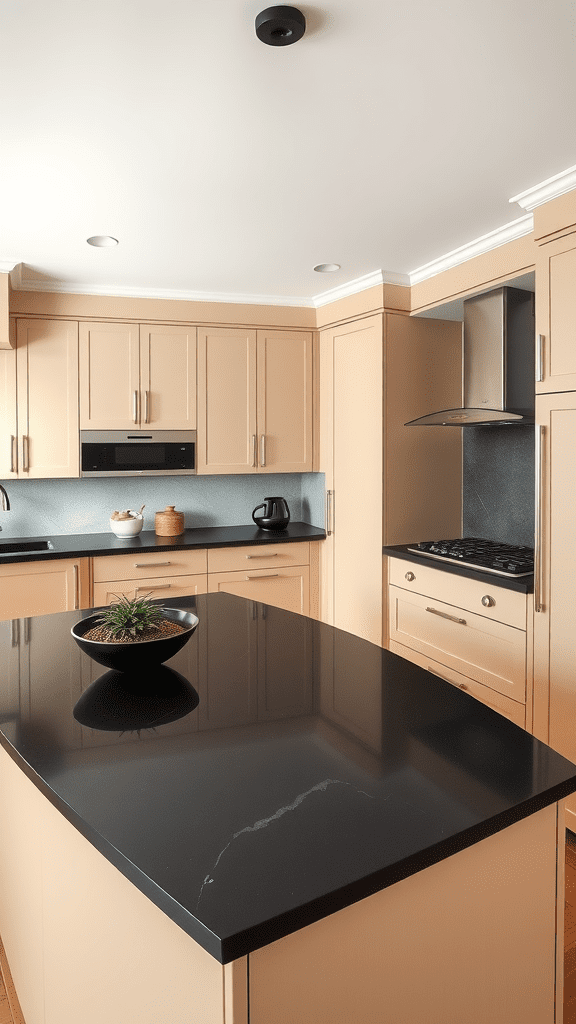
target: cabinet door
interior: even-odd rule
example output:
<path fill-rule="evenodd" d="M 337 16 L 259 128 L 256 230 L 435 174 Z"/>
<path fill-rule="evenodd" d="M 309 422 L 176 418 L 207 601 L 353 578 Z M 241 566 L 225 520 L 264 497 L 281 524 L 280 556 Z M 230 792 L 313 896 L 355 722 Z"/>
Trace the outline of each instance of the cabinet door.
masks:
<path fill-rule="evenodd" d="M 312 338 L 310 333 L 275 331 L 257 331 L 257 405 L 258 459 L 260 471 L 267 473 L 290 472 L 307 472 L 312 470 Z"/>
<path fill-rule="evenodd" d="M 534 733 L 570 760 L 576 760 L 576 614 L 574 596 L 574 581 L 576 577 L 576 556 L 574 550 L 574 524 L 576 520 L 576 501 L 574 441 L 576 434 L 576 393 L 541 396 L 536 401 L 536 422 L 543 427 L 543 464 L 540 468 L 543 485 L 543 505 L 540 516 L 542 565 L 541 610 L 534 614 L 535 713 Z M 569 808 L 576 813 L 576 799 L 573 794 L 566 802 Z"/>
<path fill-rule="evenodd" d="M 208 574 L 208 593 L 224 592 L 306 615 L 309 613 L 310 587 L 308 566 L 280 566 L 272 571 L 268 569 L 214 573 Z"/>
<path fill-rule="evenodd" d="M 0 479 L 6 480 L 17 476 L 17 455 L 16 451 L 17 435 L 16 375 L 16 352 L 13 348 L 9 350 L 0 350 Z"/>
<path fill-rule="evenodd" d="M 78 368 L 78 324 L 73 322 L 32 320 L 19 320 L 17 326 L 17 383 L 18 429 L 20 445 L 18 476 L 26 478 L 79 477 Z"/>
<path fill-rule="evenodd" d="M 9 619 L 46 615 L 55 612 L 74 610 L 87 605 L 86 596 L 87 559 L 62 559 L 49 561 L 5 564 L 0 566 L 0 618 Z"/>
<path fill-rule="evenodd" d="M 80 429 L 130 429 L 140 423 L 139 345 L 139 326 L 127 323 L 87 323 L 80 323 Z"/>
<path fill-rule="evenodd" d="M 197 465 L 198 473 L 222 474 L 252 473 L 257 471 L 256 388 L 256 331 L 223 328 L 210 330 L 202 329 L 198 331 L 198 398 Z"/>
<path fill-rule="evenodd" d="M 542 360 L 543 380 L 536 382 L 536 393 L 571 391 L 576 390 L 576 235 L 572 234 L 544 245 L 538 251 L 536 269 L 536 334 L 542 336 Z"/>
<path fill-rule="evenodd" d="M 149 425 L 151 429 L 182 430 L 196 428 L 196 328 L 142 324 L 140 328 L 140 366 L 141 426 Z"/>

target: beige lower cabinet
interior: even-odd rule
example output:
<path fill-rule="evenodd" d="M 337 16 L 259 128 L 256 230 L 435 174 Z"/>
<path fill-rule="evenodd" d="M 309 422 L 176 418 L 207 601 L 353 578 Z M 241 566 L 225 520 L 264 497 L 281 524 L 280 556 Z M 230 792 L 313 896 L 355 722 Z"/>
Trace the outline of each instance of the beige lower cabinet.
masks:
<path fill-rule="evenodd" d="M 15 619 L 89 607 L 89 561 L 86 557 L 77 559 L 60 559 L 32 562 L 21 562 L 0 565 L 0 619 Z"/>
<path fill-rule="evenodd" d="M 148 595 L 154 598 L 175 598 L 206 593 L 206 549 L 154 553 L 146 552 L 96 557 L 93 561 L 93 605 L 98 607 L 110 604 L 122 595 L 132 598 Z"/>
<path fill-rule="evenodd" d="M 208 592 L 224 592 L 306 615 L 310 612 L 310 547 L 308 541 L 289 544 L 212 549 L 208 549 Z"/>
<path fill-rule="evenodd" d="M 527 678 L 529 671 L 527 636 L 527 595 L 494 584 L 477 581 L 392 557 L 389 564 L 389 650 L 411 660 L 463 689 L 523 727 L 527 727 L 526 708 L 528 696 Z"/>

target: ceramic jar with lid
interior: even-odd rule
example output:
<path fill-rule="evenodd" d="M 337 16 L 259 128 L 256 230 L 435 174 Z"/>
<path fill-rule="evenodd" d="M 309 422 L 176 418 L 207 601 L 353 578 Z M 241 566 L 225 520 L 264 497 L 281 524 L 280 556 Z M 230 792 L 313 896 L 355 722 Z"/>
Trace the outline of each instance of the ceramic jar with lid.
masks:
<path fill-rule="evenodd" d="M 184 513 L 180 511 L 176 511 L 174 506 L 167 505 L 165 510 L 156 512 L 155 517 L 155 533 L 159 536 L 177 536 L 183 533 L 185 528 L 184 523 Z"/>

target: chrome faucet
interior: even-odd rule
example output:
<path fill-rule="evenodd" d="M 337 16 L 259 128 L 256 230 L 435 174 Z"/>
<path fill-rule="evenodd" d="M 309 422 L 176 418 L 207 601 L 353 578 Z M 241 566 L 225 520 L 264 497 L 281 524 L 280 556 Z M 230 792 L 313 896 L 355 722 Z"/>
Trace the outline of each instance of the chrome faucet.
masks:
<path fill-rule="evenodd" d="M 10 502 L 6 491 L 4 487 L 0 484 L 0 508 L 4 511 L 10 511 Z M 0 531 L 3 529 L 0 525 Z"/>

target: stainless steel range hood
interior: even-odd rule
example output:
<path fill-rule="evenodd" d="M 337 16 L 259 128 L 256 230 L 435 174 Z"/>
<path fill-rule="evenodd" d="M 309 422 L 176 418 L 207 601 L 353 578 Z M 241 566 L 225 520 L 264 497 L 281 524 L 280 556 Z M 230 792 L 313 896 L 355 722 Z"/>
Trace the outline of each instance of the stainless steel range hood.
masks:
<path fill-rule="evenodd" d="M 534 419 L 534 346 L 535 342 L 534 307 L 534 293 L 506 286 L 464 300 L 463 355 L 463 407 L 434 412 L 410 421 L 404 425 L 440 425 L 465 426 L 517 424 L 533 423 Z"/>

